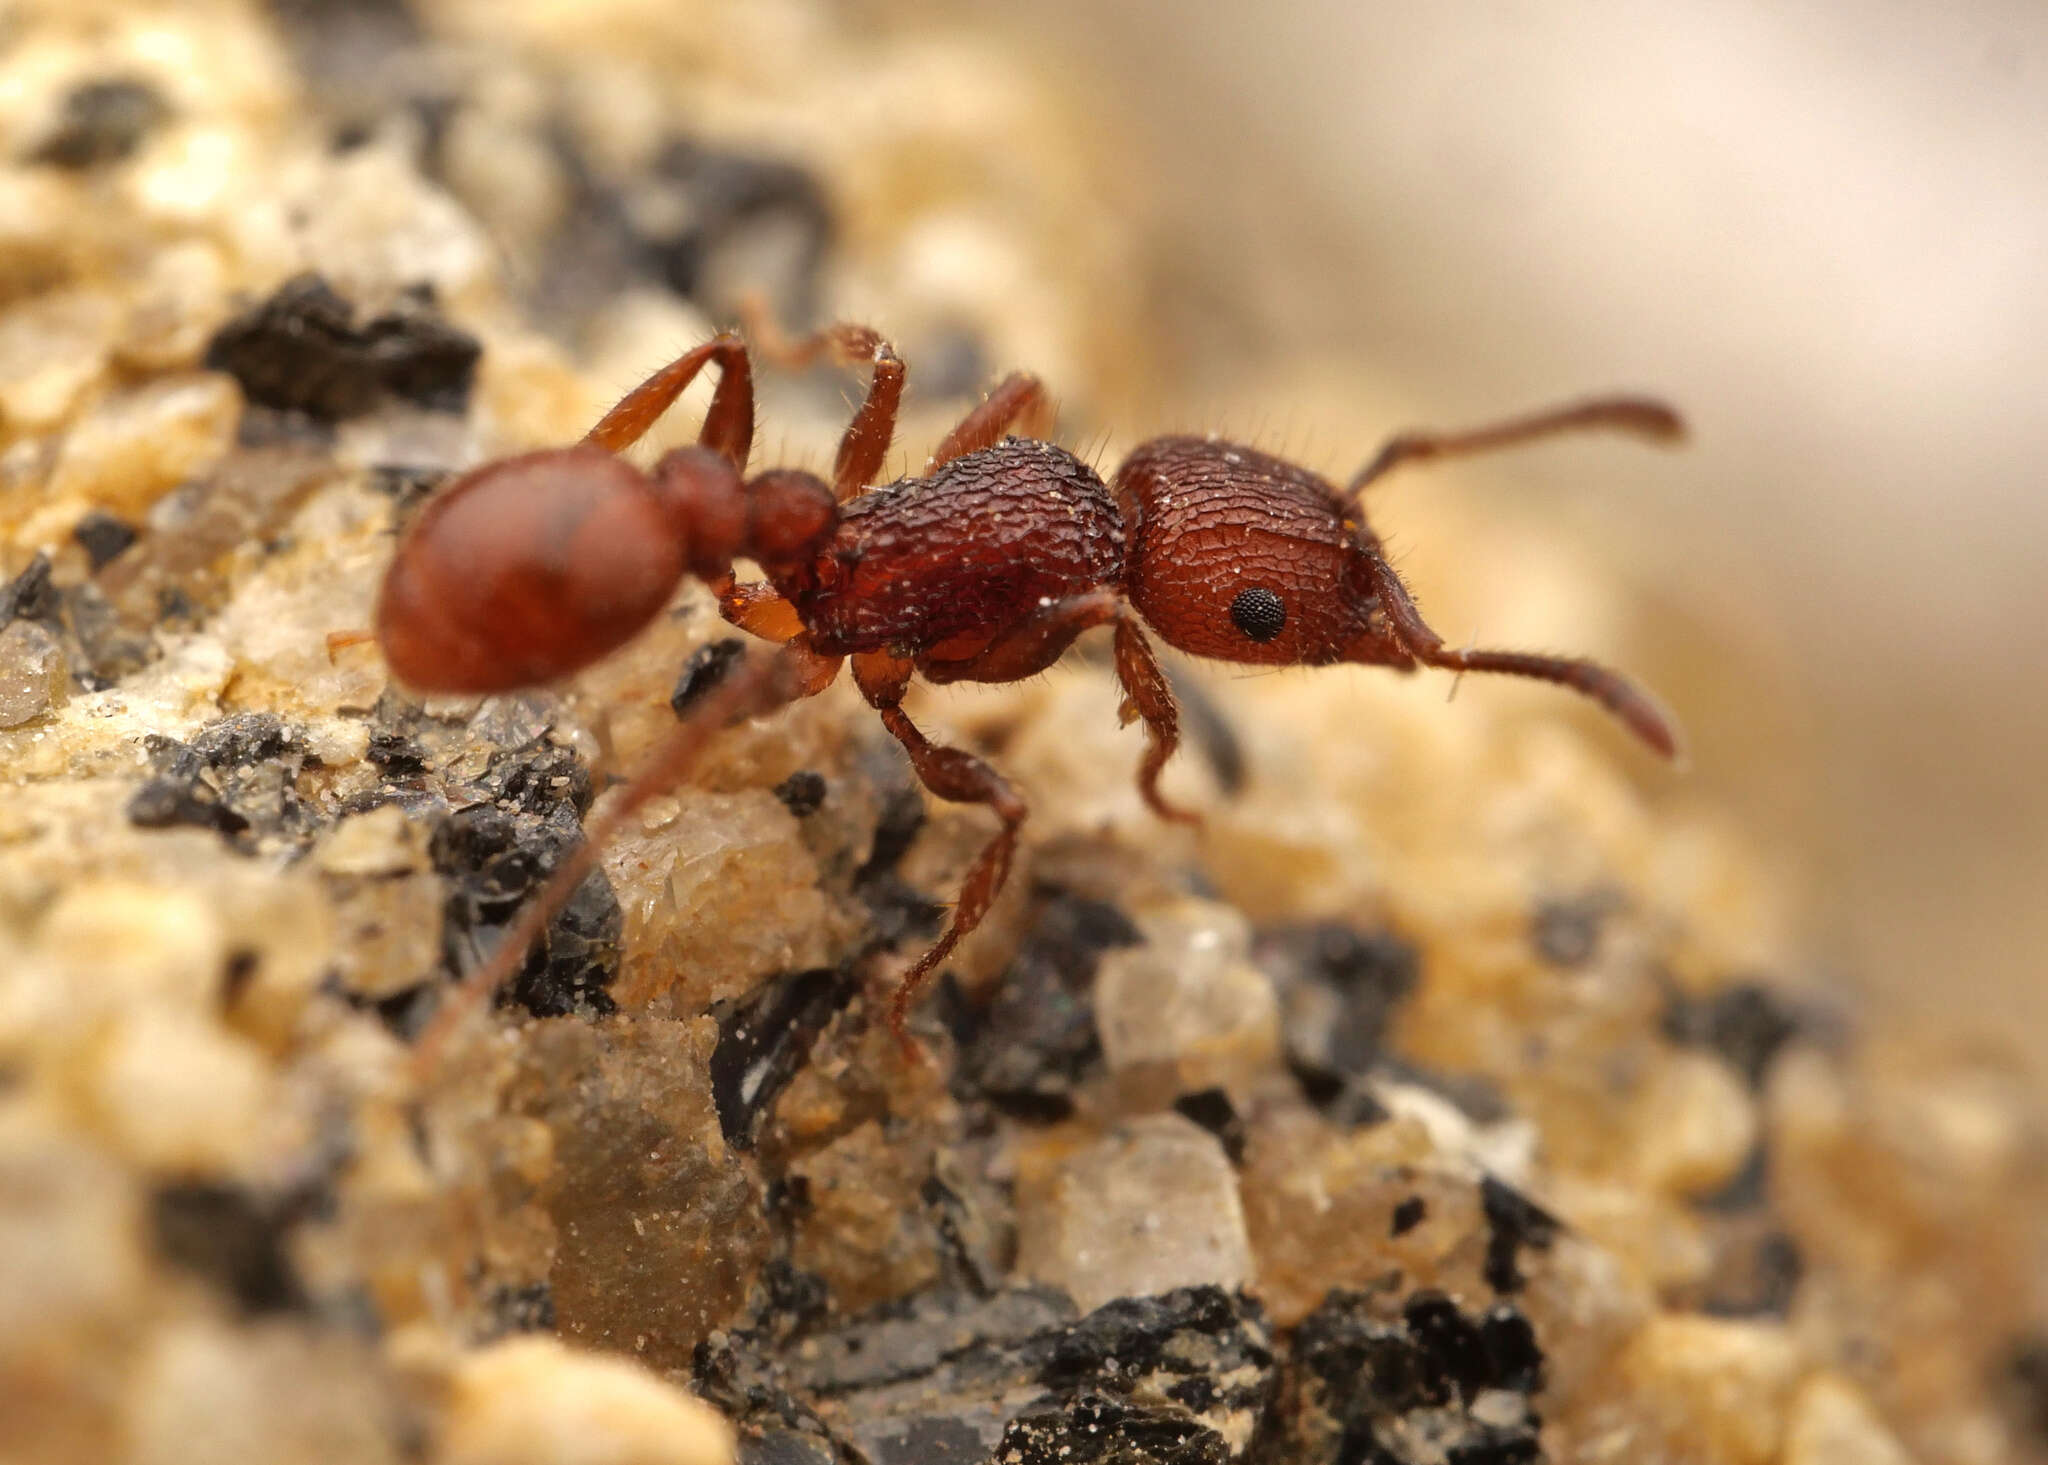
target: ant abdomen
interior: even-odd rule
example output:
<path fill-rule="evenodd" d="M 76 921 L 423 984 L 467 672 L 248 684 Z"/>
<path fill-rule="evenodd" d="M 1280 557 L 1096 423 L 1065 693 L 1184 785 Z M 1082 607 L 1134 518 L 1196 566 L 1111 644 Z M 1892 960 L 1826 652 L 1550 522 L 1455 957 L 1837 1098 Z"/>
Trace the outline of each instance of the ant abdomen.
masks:
<path fill-rule="evenodd" d="M 598 447 L 581 445 L 518 455 L 477 468 L 429 503 L 408 529 L 387 576 L 376 611 L 377 634 L 392 672 L 420 691 L 476 694 L 507 691 L 553 680 L 581 669 L 628 641 L 664 607 L 688 564 L 689 547 L 673 511 L 645 473 Z"/>

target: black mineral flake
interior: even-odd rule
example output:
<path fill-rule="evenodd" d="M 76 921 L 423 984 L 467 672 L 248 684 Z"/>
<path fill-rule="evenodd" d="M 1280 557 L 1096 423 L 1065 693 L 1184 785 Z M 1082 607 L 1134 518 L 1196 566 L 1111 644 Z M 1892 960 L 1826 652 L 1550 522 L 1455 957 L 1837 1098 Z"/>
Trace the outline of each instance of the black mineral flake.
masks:
<path fill-rule="evenodd" d="M 953 1087 L 963 1097 L 979 1097 L 1014 1117 L 1045 1121 L 1059 1120 L 1072 1112 L 1074 1092 L 1083 1078 L 1100 1067 L 1102 1056 L 1093 1007 L 1093 982 L 1101 956 L 1110 949 L 1137 944 L 1143 937 L 1129 919 L 1112 904 L 1067 892 L 1042 893 L 1028 934 L 986 1009 L 969 1022 Z"/>
<path fill-rule="evenodd" d="M 958 1156 L 940 1155 L 935 1163 L 935 1173 L 924 1182 L 920 1194 L 942 1243 L 941 1261 L 948 1283 L 983 1297 L 991 1295 L 1003 1284 L 1007 1273 L 1004 1256 L 1011 1235 L 1004 1223 L 1009 1217 L 995 1214 L 985 1187 L 977 1188 L 966 1178 Z"/>
<path fill-rule="evenodd" d="M 1731 1317 L 1783 1318 L 1788 1315 L 1805 1272 L 1804 1255 L 1795 1238 L 1782 1230 L 1766 1230 L 1758 1235 L 1733 1237 L 1722 1246 L 1698 1308 L 1707 1314 Z"/>
<path fill-rule="evenodd" d="M 1426 1219 L 1427 1207 L 1425 1200 L 1419 1196 L 1411 1196 L 1398 1203 L 1392 1213 L 1390 1232 L 1391 1236 L 1398 1237 L 1406 1234 L 1417 1227 Z"/>
<path fill-rule="evenodd" d="M 1387 931 L 1362 931 L 1336 921 L 1272 928 L 1258 934 L 1254 957 L 1273 981 L 1280 1000 L 1286 1060 L 1312 1101 L 1336 1122 L 1356 1127 L 1381 1122 L 1387 1113 L 1367 1089 L 1366 1078 L 1389 1063 L 1384 1050 L 1387 1031 L 1398 1006 L 1414 991 L 1418 978 L 1418 956 L 1411 944 Z"/>
<path fill-rule="evenodd" d="M 827 1438 L 782 1428 L 768 1428 L 757 1431 L 742 1430 L 738 1438 L 737 1465 L 839 1465 L 841 1457 Z"/>
<path fill-rule="evenodd" d="M 1603 927 L 1619 904 L 1611 893 L 1601 892 L 1573 899 L 1548 900 L 1538 905 L 1530 922 L 1530 939 L 1537 953 L 1547 964 L 1567 970 L 1584 966 L 1597 955 Z"/>
<path fill-rule="evenodd" d="M 900 1462 L 1024 1458 L 1104 1460 L 1232 1460 L 1228 1440 L 1249 1441 L 1259 1428 L 1271 1397 L 1276 1368 L 1269 1332 L 1257 1305 L 1241 1295 L 1203 1287 L 1116 1301 L 1078 1320 L 1064 1296 L 1043 1290 L 1013 1289 L 982 1296 L 947 1289 L 885 1305 L 827 1332 L 810 1334 L 776 1360 L 724 1358 L 712 1379 L 727 1393 L 751 1378 L 755 1413 L 780 1390 L 790 1400 L 807 1401 L 834 1436 L 869 1460 Z"/>
<path fill-rule="evenodd" d="M 1100 1307 L 1054 1339 L 1038 1379 L 1048 1387 L 1068 1391 L 1084 1386 L 1096 1389 L 1128 1388 L 1134 1380 L 1149 1379 L 1157 1390 L 1198 1410 L 1254 1411 L 1260 1407 L 1265 1377 L 1274 1362 L 1262 1311 L 1249 1298 L 1212 1286 L 1197 1286 L 1153 1296 L 1119 1299 Z M 1219 1387 L 1218 1378 L 1237 1380 Z"/>
<path fill-rule="evenodd" d="M 73 88 L 65 97 L 55 128 L 30 154 L 31 161 L 72 170 L 82 170 L 120 162 L 133 155 L 145 137 L 171 114 L 160 93 L 143 81 L 130 78 L 106 78 L 83 83 Z"/>
<path fill-rule="evenodd" d="M 1233 796 L 1241 792 L 1245 784 L 1247 771 L 1243 745 L 1228 717 L 1199 680 L 1169 671 L 1170 687 L 1180 707 L 1183 726 L 1195 748 L 1207 764 L 1221 792 Z"/>
<path fill-rule="evenodd" d="M 272 297 L 225 324 L 209 344 L 204 364 L 236 377 L 250 401 L 262 407 L 301 412 L 329 423 L 368 414 L 389 396 L 429 410 L 460 412 L 466 409 L 481 348 L 476 338 L 445 321 L 426 299 L 410 297 L 387 311 L 357 325 L 352 306 L 317 275 L 301 275 L 286 282 Z"/>
<path fill-rule="evenodd" d="M 517 1286 L 501 1285 L 490 1291 L 484 1306 L 485 1322 L 480 1341 L 519 1333 L 550 1332 L 556 1327 L 556 1317 L 552 1289 L 545 1281 Z"/>
<path fill-rule="evenodd" d="M 263 1200 L 246 1188 L 231 1184 L 197 1180 L 164 1184 L 150 1196 L 150 1232 L 157 1254 L 170 1263 L 213 1284 L 243 1312 L 252 1315 L 295 1309 L 305 1303 L 302 1287 L 286 1252 L 289 1206 Z"/>
<path fill-rule="evenodd" d="M 415 737 L 399 730 L 385 729 L 371 733 L 363 756 L 387 778 L 405 778 L 417 776 L 426 771 L 427 761 L 425 750 Z"/>
<path fill-rule="evenodd" d="M 2048 1333 L 2030 1333 L 2013 1341 L 2006 1350 L 2000 1368 L 2000 1376 L 1994 1380 L 2001 1401 L 2020 1434 L 2036 1448 L 2048 1450 Z"/>
<path fill-rule="evenodd" d="M 443 916 L 443 947 L 451 972 L 467 972 L 487 957 L 523 905 L 582 838 L 573 804 L 565 800 L 547 817 L 486 803 L 458 809 L 439 820 L 429 843 L 430 858 L 449 886 Z M 617 975 L 623 914 L 602 869 L 592 871 L 555 918 L 500 998 L 541 1017 L 579 1012 L 604 1015 L 616 1010 L 606 990 Z"/>
<path fill-rule="evenodd" d="M 1429 1465 L 1453 1460 L 1476 1465 L 1539 1460 L 1538 1418 L 1527 1399 L 1543 1387 L 1544 1360 L 1526 1318 L 1505 1303 L 1480 1314 L 1466 1313 L 1443 1293 L 1417 1292 L 1397 1308 L 1385 1296 L 1336 1290 L 1296 1330 L 1278 1412 L 1268 1435 L 1270 1458 L 1324 1465 Z M 1502 1396 L 1519 1396 L 1517 1421 L 1502 1404 Z M 1492 1398 L 1481 1418 L 1471 1411 L 1483 1394 Z"/>
<path fill-rule="evenodd" d="M 46 554 L 38 553 L 18 576 L 0 588 L 0 627 L 16 619 L 51 622 L 57 619 L 62 600 L 51 580 L 51 562 Z"/>
<path fill-rule="evenodd" d="M 146 739 L 154 771 L 130 799 L 126 812 L 130 822 L 141 828 L 198 827 L 232 838 L 251 832 L 299 837 L 318 827 L 319 815 L 297 795 L 294 782 L 307 758 L 303 737 L 272 713 L 240 713 L 221 718 L 201 729 L 187 745 L 156 734 Z"/>
<path fill-rule="evenodd" d="M 827 783 L 823 776 L 812 770 L 798 770 L 777 784 L 773 792 L 794 817 L 804 818 L 816 812 L 823 804 L 827 794 Z"/>
<path fill-rule="evenodd" d="M 858 981 L 848 973 L 834 968 L 817 968 L 789 974 L 768 981 L 720 1013 L 719 1038 L 710 1062 L 712 1093 L 725 1142 L 739 1149 L 752 1149 L 760 1121 L 807 1060 L 814 1040 L 858 990 Z"/>
<path fill-rule="evenodd" d="M 249 831 L 250 821 L 224 801 L 219 791 L 201 779 L 159 775 L 146 781 L 130 798 L 125 814 L 137 828 L 154 829 L 189 827 L 211 830 L 229 838 Z"/>
<path fill-rule="evenodd" d="M 817 273 L 832 239 L 833 223 L 823 188 L 805 169 L 780 160 L 678 140 L 663 151 L 643 188 L 648 195 L 673 200 L 680 208 L 639 210 L 634 230 L 650 272 L 680 295 L 703 300 L 738 286 L 766 291 L 785 315 L 802 320 L 813 310 Z M 661 227 L 650 222 L 658 216 L 674 221 Z M 709 299 L 713 305 L 731 305 L 731 300 Z"/>
<path fill-rule="evenodd" d="M 547 820 L 578 818 L 587 813 L 594 796 L 594 784 L 588 767 L 572 748 L 555 742 L 543 735 L 515 748 L 493 752 L 477 787 L 479 792 L 513 811 Z"/>
<path fill-rule="evenodd" d="M 1102 1395 L 1086 1394 L 1068 1403 L 1035 1409 L 1014 1418 L 1006 1429 L 992 1459 L 1006 1465 L 1227 1465 L 1232 1456 L 1225 1437 L 1179 1412 Z"/>
<path fill-rule="evenodd" d="M 935 933 L 945 908 L 901 878 L 896 869 L 924 826 L 926 814 L 922 791 L 907 778 L 907 767 L 892 761 L 876 780 L 885 791 L 868 855 L 851 879 L 853 892 L 867 908 L 877 942 L 890 947 Z"/>
<path fill-rule="evenodd" d="M 72 528 L 72 538 L 86 551 L 92 569 L 97 572 L 120 555 L 136 541 L 137 533 L 132 526 L 110 514 L 96 510 L 83 515 Z"/>
<path fill-rule="evenodd" d="M 1548 1251 L 1562 1228 L 1557 1219 L 1514 1189 L 1490 1175 L 1481 1180 L 1481 1204 L 1489 1230 L 1484 1267 L 1485 1280 L 1500 1294 L 1519 1292 L 1525 1282 L 1518 1263 L 1522 1249 Z"/>
<path fill-rule="evenodd" d="M 724 680 L 744 653 L 744 643 L 739 637 L 728 637 L 698 647 L 684 662 L 670 698 L 671 709 L 681 718 L 703 697 Z"/>
<path fill-rule="evenodd" d="M 1247 1139 L 1246 1126 L 1226 1091 L 1218 1086 L 1181 1095 L 1172 1105 L 1176 1112 L 1208 1131 L 1218 1139 L 1233 1165 L 1242 1165 Z"/>
<path fill-rule="evenodd" d="M 1708 1049 L 1720 1057 L 1753 1088 L 1759 1092 L 1775 1058 L 1803 1030 L 1799 1013 L 1768 986 L 1758 982 L 1741 982 L 1700 997 L 1676 992 L 1669 1001 L 1662 1018 L 1663 1033 L 1674 1043 Z"/>

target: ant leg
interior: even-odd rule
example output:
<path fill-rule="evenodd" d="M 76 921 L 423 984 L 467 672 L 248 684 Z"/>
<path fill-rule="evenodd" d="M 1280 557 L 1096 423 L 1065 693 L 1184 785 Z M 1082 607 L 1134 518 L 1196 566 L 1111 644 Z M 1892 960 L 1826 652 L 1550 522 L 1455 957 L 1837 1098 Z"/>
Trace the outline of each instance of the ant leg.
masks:
<path fill-rule="evenodd" d="M 1013 372 L 995 387 L 935 448 L 925 468 L 928 473 L 962 456 L 995 445 L 1015 424 L 1023 423 L 1023 437 L 1045 437 L 1051 429 L 1052 410 L 1041 379 L 1028 373 Z"/>
<path fill-rule="evenodd" d="M 765 582 L 735 584 L 729 574 L 713 585 L 718 597 L 721 615 L 729 622 L 755 636 L 780 644 L 792 664 L 797 698 L 808 697 L 823 691 L 835 680 L 845 657 L 825 655 L 814 650 L 793 605 Z"/>
<path fill-rule="evenodd" d="M 803 633 L 804 628 L 793 605 L 770 585 L 763 582 L 736 583 L 728 574 L 712 584 L 723 619 L 753 635 L 778 643 L 784 643 Z"/>
<path fill-rule="evenodd" d="M 917 672 L 935 685 L 964 680 L 986 683 L 1012 682 L 1036 675 L 1053 666 L 1081 633 L 1117 618 L 1121 597 L 1113 590 L 1104 589 L 1058 600 L 986 643 L 980 650 L 959 658 L 926 656 L 917 659 Z"/>
<path fill-rule="evenodd" d="M 1590 660 L 1514 652 L 1452 648 L 1423 620 L 1407 588 L 1381 555 L 1368 551 L 1367 558 L 1378 599 L 1400 644 L 1423 664 L 1460 671 L 1496 672 L 1533 678 L 1566 686 L 1598 702 L 1662 757 L 1675 760 L 1679 755 L 1679 738 L 1673 721 L 1649 694 L 1614 671 Z"/>
<path fill-rule="evenodd" d="M 1126 613 L 1117 619 L 1114 647 L 1117 674 L 1125 695 L 1119 717 L 1126 726 L 1134 717 L 1143 719 L 1148 733 L 1148 746 L 1136 779 L 1145 801 L 1159 817 L 1172 821 L 1199 826 L 1201 816 L 1167 802 L 1157 785 L 1161 772 L 1177 748 L 1179 740 L 1179 713 L 1172 691 L 1137 620 Z"/>
<path fill-rule="evenodd" d="M 903 976 L 891 1000 L 888 1023 L 907 1054 L 919 1051 L 907 1032 L 907 1019 L 918 991 L 962 939 L 979 925 L 1007 878 L 1027 806 L 1006 780 L 983 760 L 963 750 L 932 744 L 899 708 L 913 668 L 910 662 L 879 653 L 854 657 L 855 680 L 891 734 L 903 745 L 923 786 L 939 798 L 954 802 L 987 804 L 1001 820 L 1001 827 L 970 867 L 954 907 L 952 917 L 936 944 Z"/>
<path fill-rule="evenodd" d="M 325 636 L 325 649 L 330 664 L 336 661 L 340 651 L 359 645 L 373 643 L 378 639 L 374 631 L 355 629 L 330 632 Z"/>
<path fill-rule="evenodd" d="M 1585 430 L 1613 430 L 1631 433 L 1655 442 L 1670 443 L 1684 439 L 1685 425 L 1677 411 L 1654 399 L 1631 395 L 1591 398 L 1458 433 L 1404 433 L 1390 439 L 1353 478 L 1340 496 L 1344 503 L 1355 502 L 1368 486 L 1407 462 L 1472 455 L 1511 447 L 1560 434 Z"/>
<path fill-rule="evenodd" d="M 735 721 L 770 711 L 799 696 L 805 670 L 799 656 L 782 651 L 754 658 L 710 689 L 621 793 L 585 828 L 583 841 L 568 853 L 536 896 L 529 900 L 486 961 L 459 980 L 445 995 L 417 1043 L 413 1057 L 416 1072 L 425 1077 L 435 1070 L 441 1053 L 468 1016 L 502 989 L 524 962 L 530 950 L 589 875 L 619 829 L 648 802 L 675 787 L 712 739 Z"/>
<path fill-rule="evenodd" d="M 719 383 L 699 434 L 699 444 L 727 458 L 738 472 L 744 472 L 754 433 L 754 409 L 751 370 L 746 347 L 737 335 L 722 333 L 660 369 L 623 398 L 587 433 L 585 441 L 616 453 L 641 438 L 686 389 L 707 363 L 716 362 L 720 370 Z"/>
<path fill-rule="evenodd" d="M 835 496 L 843 502 L 874 482 L 891 445 L 907 369 L 891 344 L 871 327 L 842 321 L 800 338 L 787 337 L 758 297 L 749 297 L 742 310 L 748 329 L 766 360 L 786 370 L 803 369 L 825 353 L 842 365 L 872 364 L 872 372 L 866 397 L 842 437 L 835 460 L 833 483 Z"/>

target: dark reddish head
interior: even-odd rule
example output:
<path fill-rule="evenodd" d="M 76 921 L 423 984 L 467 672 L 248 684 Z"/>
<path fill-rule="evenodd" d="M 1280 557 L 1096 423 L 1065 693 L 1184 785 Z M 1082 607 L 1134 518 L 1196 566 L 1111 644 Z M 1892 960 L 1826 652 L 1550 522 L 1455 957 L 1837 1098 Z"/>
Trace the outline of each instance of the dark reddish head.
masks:
<path fill-rule="evenodd" d="M 1372 615 L 1377 603 L 1362 527 L 1346 520 L 1332 485 L 1305 469 L 1240 445 L 1210 438 L 1172 437 L 1145 443 L 1126 460 L 1113 481 L 1128 538 L 1124 590 L 1159 636 L 1186 653 L 1235 662 L 1270 665 L 1320 665 L 1344 661 L 1403 664 L 1410 660 Z"/>

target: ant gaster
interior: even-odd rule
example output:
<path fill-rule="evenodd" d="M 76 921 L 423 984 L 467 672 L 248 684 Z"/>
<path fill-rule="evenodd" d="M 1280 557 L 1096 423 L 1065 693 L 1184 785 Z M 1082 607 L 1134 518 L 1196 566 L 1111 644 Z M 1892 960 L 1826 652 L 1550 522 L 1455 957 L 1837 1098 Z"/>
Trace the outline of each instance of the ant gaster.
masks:
<path fill-rule="evenodd" d="M 1012 373 L 938 444 L 922 476 L 874 487 L 891 444 L 906 368 L 890 344 L 869 328 L 843 323 L 793 343 L 760 332 L 765 356 L 797 366 L 823 353 L 872 368 L 867 394 L 840 442 L 830 484 L 805 471 L 775 467 L 746 477 L 755 421 L 750 358 L 740 337 L 724 333 L 664 366 L 605 415 L 580 444 L 507 457 L 466 472 L 420 511 L 400 543 L 377 602 L 376 633 L 392 672 L 418 690 L 493 694 L 567 676 L 623 645 L 663 609 L 684 574 L 708 581 L 727 620 L 782 649 L 725 677 L 599 820 L 487 961 L 445 1005 L 419 1050 L 423 1063 L 468 1006 L 500 988 L 627 815 L 678 780 L 704 743 L 727 722 L 824 689 L 849 658 L 856 683 L 933 795 L 991 808 L 1001 825 L 968 871 L 947 929 L 898 983 L 888 1017 L 900 1039 L 917 989 L 985 915 L 1008 873 L 1027 805 L 1006 779 L 976 755 L 930 742 L 900 706 L 911 680 L 1009 682 L 1045 671 L 1089 628 L 1111 625 L 1124 722 L 1141 718 L 1150 737 L 1136 776 L 1146 804 L 1166 819 L 1193 820 L 1162 797 L 1157 780 L 1178 742 L 1177 706 L 1143 628 L 1195 656 L 1267 666 L 1359 664 L 1502 672 L 1559 683 L 1595 699 L 1660 755 L 1675 754 L 1675 729 L 1653 700 L 1617 673 L 1588 660 L 1451 647 L 1425 622 L 1362 512 L 1363 491 L 1402 463 L 1482 452 L 1580 429 L 1617 429 L 1668 442 L 1684 432 L 1672 409 L 1640 397 L 1600 397 L 1458 434 L 1396 436 L 1341 490 L 1309 470 L 1217 437 L 1167 436 L 1140 445 L 1107 483 L 1085 462 L 1043 438 L 1049 403 L 1037 377 Z M 720 375 L 696 445 L 671 450 L 644 472 L 617 455 L 641 437 L 708 364 Z M 764 581 L 735 583 L 736 559 L 757 563 Z"/>

